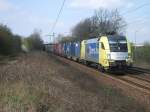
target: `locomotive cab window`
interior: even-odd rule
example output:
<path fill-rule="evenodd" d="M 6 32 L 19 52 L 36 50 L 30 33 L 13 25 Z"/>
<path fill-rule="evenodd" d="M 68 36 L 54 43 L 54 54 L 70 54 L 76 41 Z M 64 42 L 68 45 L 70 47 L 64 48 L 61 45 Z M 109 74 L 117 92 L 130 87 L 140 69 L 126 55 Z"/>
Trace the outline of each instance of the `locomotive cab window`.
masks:
<path fill-rule="evenodd" d="M 111 36 L 113 37 L 109 37 L 109 41 L 110 51 L 113 52 L 127 52 L 127 42 L 125 37 L 115 37 Z"/>
<path fill-rule="evenodd" d="M 101 42 L 101 47 L 104 51 L 105 49 L 104 44 Z"/>

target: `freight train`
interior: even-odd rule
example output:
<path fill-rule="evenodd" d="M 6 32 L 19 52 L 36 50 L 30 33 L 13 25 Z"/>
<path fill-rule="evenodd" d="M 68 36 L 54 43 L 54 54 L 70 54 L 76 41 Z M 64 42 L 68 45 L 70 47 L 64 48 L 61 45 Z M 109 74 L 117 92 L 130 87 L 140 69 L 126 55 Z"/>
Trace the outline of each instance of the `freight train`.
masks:
<path fill-rule="evenodd" d="M 131 47 L 130 43 L 125 36 L 114 35 L 111 35 L 107 36 L 102 36 L 98 38 L 96 38 L 85 40 L 73 42 L 69 42 L 53 44 L 49 44 L 45 45 L 47 51 L 67 58 L 70 59 L 89 65 L 90 64 L 95 64 L 99 70 L 100 70 L 103 72 L 107 70 L 122 69 L 127 69 L 132 66 L 133 60 L 132 62 L 131 51 Z"/>

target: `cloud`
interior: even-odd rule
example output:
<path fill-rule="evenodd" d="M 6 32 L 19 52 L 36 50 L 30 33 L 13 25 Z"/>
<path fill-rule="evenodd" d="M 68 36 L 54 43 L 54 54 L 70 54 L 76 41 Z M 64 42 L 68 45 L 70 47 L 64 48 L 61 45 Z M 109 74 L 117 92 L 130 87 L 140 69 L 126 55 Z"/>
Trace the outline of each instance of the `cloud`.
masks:
<path fill-rule="evenodd" d="M 103 8 L 110 9 L 115 8 L 119 8 L 123 6 L 125 6 L 123 5 L 128 3 L 125 3 L 130 1 L 126 0 L 72 0 L 72 2 L 70 2 L 70 6 L 74 8 L 85 8 L 92 9 Z"/>
<path fill-rule="evenodd" d="M 3 12 L 11 10 L 14 8 L 12 4 L 6 0 L 0 0 L 0 12 Z"/>

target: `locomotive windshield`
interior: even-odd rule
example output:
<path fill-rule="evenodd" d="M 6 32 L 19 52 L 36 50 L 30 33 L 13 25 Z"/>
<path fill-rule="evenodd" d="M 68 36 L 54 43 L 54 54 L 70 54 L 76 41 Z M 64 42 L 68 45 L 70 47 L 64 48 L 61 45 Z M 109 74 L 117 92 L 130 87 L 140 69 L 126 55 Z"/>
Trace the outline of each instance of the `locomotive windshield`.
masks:
<path fill-rule="evenodd" d="M 125 37 L 121 36 L 112 36 L 108 37 L 108 39 L 111 53 L 112 52 L 127 52 L 127 41 Z"/>

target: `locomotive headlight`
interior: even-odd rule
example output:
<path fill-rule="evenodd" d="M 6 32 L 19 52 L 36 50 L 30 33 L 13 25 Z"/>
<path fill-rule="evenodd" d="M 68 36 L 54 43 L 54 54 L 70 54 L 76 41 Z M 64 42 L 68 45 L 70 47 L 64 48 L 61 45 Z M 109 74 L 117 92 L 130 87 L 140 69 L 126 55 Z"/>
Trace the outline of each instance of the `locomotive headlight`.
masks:
<path fill-rule="evenodd" d="M 128 58 L 127 56 L 126 62 L 130 63 L 128 64 L 132 63 L 132 58 L 131 53 L 128 53 Z"/>
<path fill-rule="evenodd" d="M 128 53 L 128 58 L 131 58 L 131 53 Z"/>
<path fill-rule="evenodd" d="M 108 61 L 112 63 L 116 61 L 111 58 L 111 54 L 109 53 L 108 52 L 107 57 Z"/>

